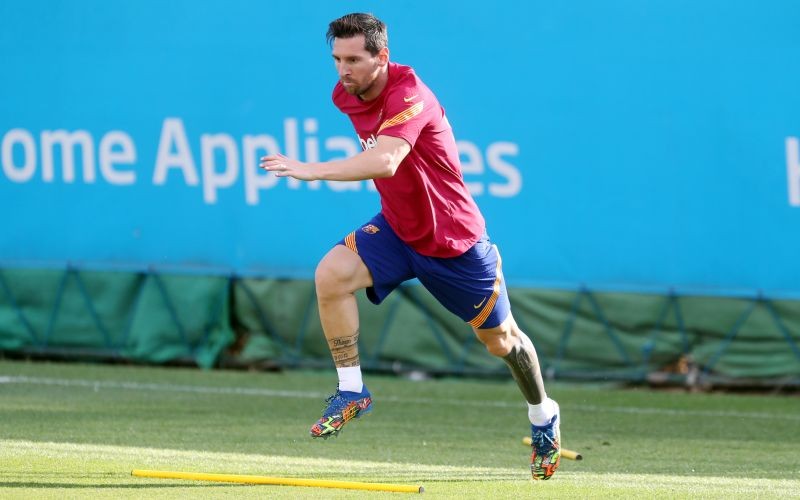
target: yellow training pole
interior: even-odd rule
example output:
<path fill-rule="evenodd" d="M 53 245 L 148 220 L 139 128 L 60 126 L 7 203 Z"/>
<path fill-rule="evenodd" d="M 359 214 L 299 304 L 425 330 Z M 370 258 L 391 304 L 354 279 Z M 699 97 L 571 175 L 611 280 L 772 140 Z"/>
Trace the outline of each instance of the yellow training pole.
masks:
<path fill-rule="evenodd" d="M 137 469 L 131 472 L 132 476 L 168 479 L 176 479 L 253 484 L 259 484 L 315 487 L 395 492 L 416 493 L 424 493 L 424 486 L 418 486 L 347 481 L 273 477 L 249 475 L 244 475 L 167 471 L 141 470 Z"/>
<path fill-rule="evenodd" d="M 581 454 L 577 452 L 570 450 L 566 449 L 562 447 L 560 451 L 561 456 L 566 459 L 575 460 L 582 460 L 583 458 Z M 530 446 L 532 445 L 532 441 L 530 437 L 523 437 L 522 441 L 524 445 Z"/>

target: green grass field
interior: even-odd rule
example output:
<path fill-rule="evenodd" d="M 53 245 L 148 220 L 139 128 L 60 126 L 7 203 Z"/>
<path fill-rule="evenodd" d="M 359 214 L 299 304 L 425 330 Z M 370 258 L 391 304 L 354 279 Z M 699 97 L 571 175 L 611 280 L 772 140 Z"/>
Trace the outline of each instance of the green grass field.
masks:
<path fill-rule="evenodd" d="M 529 450 L 520 442 L 529 430 L 525 408 L 513 382 L 462 380 L 412 381 L 368 374 L 367 381 L 376 403 L 372 416 L 350 423 L 339 438 L 314 442 L 307 434 L 335 383 L 335 372 L 253 373 L 180 369 L 0 361 L 0 498 L 343 498 L 402 497 L 408 494 L 275 486 L 260 486 L 139 478 L 129 475 L 133 468 L 329 479 L 425 485 L 424 498 L 617 497 L 676 498 L 800 498 L 800 398 L 709 394 L 622 389 L 609 385 L 550 384 L 549 393 L 561 403 L 563 446 L 584 453 L 584 461 L 564 461 L 552 481 L 534 483 L 528 479 Z"/>

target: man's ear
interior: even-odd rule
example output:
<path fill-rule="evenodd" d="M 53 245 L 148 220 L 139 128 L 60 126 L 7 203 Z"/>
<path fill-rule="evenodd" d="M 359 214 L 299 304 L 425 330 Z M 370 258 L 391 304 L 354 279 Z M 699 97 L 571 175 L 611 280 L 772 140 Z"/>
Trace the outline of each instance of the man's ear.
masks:
<path fill-rule="evenodd" d="M 381 66 L 385 66 L 389 61 L 389 51 L 388 47 L 381 48 L 377 55 L 379 65 Z"/>

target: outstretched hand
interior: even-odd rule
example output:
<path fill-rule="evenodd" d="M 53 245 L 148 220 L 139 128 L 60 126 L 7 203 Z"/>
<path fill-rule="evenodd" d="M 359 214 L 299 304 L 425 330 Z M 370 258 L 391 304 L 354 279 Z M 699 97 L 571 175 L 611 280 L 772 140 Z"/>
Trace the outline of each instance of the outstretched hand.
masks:
<path fill-rule="evenodd" d="M 312 170 L 308 164 L 287 157 L 281 154 L 274 154 L 261 157 L 260 162 L 260 168 L 272 172 L 278 177 L 292 177 L 296 179 L 311 181 L 316 179 Z"/>

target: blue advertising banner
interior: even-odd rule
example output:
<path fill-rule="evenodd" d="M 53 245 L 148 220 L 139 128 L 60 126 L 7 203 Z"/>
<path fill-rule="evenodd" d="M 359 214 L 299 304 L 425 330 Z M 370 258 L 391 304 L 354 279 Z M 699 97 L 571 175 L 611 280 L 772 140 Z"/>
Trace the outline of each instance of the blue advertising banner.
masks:
<path fill-rule="evenodd" d="M 391 59 L 414 67 L 445 107 L 457 137 L 465 179 L 487 219 L 489 234 L 503 253 L 505 274 L 510 284 L 648 291 L 669 289 L 716 294 L 763 292 L 772 296 L 800 296 L 800 147 L 800 64 L 800 3 L 788 0 L 756 2 L 705 1 L 511 2 L 401 1 L 336 3 L 312 0 L 294 2 L 147 0 L 133 2 L 9 0 L 0 3 L 0 265 L 82 265 L 102 267 L 195 269 L 210 272 L 311 277 L 317 261 L 335 242 L 380 210 L 371 182 L 303 182 L 277 178 L 257 168 L 259 156 L 272 151 L 312 162 L 356 155 L 362 149 L 347 119 L 336 110 L 329 97 L 337 78 L 324 36 L 329 21 L 351 11 L 372 11 L 389 25 Z"/>

